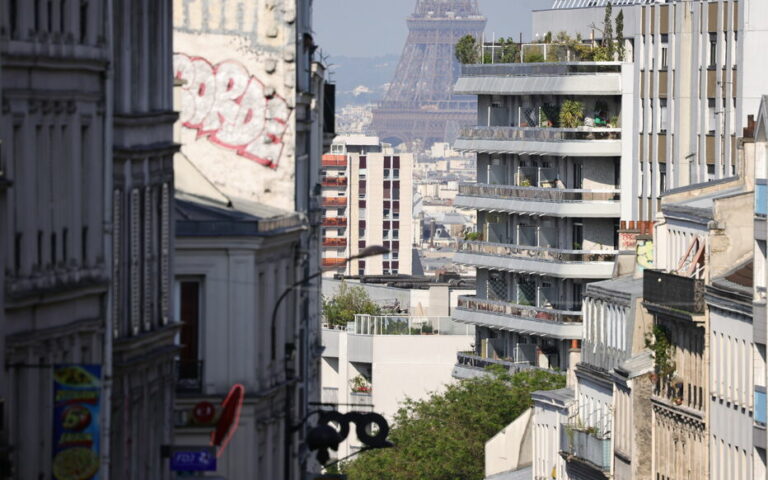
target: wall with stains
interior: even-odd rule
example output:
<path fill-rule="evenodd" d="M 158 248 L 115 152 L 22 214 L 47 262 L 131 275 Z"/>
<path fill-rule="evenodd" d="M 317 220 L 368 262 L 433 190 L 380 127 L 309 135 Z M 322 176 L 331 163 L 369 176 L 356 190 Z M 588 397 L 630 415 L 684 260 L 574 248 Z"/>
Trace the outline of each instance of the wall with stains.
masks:
<path fill-rule="evenodd" d="M 177 81 L 176 108 L 180 113 L 177 138 L 182 145 L 182 151 L 223 193 L 285 209 L 294 209 L 295 143 L 295 66 L 296 48 L 295 27 L 296 17 L 295 2 L 272 0 L 174 0 L 174 75 Z"/>

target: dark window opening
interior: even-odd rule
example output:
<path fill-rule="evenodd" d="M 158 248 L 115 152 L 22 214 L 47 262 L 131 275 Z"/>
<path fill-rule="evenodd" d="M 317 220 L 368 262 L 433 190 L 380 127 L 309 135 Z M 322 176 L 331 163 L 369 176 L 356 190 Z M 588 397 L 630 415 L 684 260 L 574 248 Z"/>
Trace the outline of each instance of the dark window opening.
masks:
<path fill-rule="evenodd" d="M 89 6 L 87 1 L 81 1 L 80 8 L 80 43 L 85 43 L 87 38 L 88 30 L 88 14 Z"/>
<path fill-rule="evenodd" d="M 43 265 L 43 232 L 39 230 L 37 233 L 37 265 L 40 269 Z"/>
<path fill-rule="evenodd" d="M 23 233 L 17 232 L 15 236 L 14 243 L 14 271 L 18 274 L 21 269 L 22 244 L 23 237 Z"/>
<path fill-rule="evenodd" d="M 47 29 L 48 33 L 53 31 L 53 5 L 51 0 L 48 0 L 47 3 L 46 7 L 47 19 Z"/>
<path fill-rule="evenodd" d="M 51 258 L 51 264 L 54 265 L 57 263 L 57 241 L 56 234 L 52 233 L 50 238 Z"/>
<path fill-rule="evenodd" d="M 62 234 L 62 260 L 66 263 L 67 261 L 69 252 L 68 251 L 68 229 L 64 227 Z"/>
<path fill-rule="evenodd" d="M 10 26 L 10 32 L 12 37 L 16 36 L 18 29 L 18 0 L 10 0 L 10 6 L 9 4 L 10 10 L 9 14 Z"/>
<path fill-rule="evenodd" d="M 86 226 L 82 227 L 81 236 L 81 260 L 82 264 L 87 264 L 88 238 L 88 227 Z"/>
<path fill-rule="evenodd" d="M 180 381 L 200 379 L 199 348 L 200 297 L 200 283 L 196 281 L 181 281 L 179 285 L 180 317 L 182 324 L 180 335 L 181 348 L 179 355 L 178 377 Z"/>
<path fill-rule="evenodd" d="M 65 24 L 67 13 L 67 0 L 60 0 L 59 24 L 59 31 L 63 33 L 65 30 L 66 22 Z"/>

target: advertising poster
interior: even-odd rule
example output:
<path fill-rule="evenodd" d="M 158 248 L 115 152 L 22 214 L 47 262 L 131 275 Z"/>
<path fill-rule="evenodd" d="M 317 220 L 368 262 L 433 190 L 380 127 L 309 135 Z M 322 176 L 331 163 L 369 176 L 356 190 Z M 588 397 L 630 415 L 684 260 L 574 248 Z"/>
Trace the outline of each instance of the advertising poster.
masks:
<path fill-rule="evenodd" d="M 100 463 L 99 455 L 100 445 L 100 432 L 99 421 L 101 382 L 101 365 L 55 365 L 53 371 L 53 379 L 54 383 L 53 444 L 52 475 L 54 480 L 98 480 Z"/>

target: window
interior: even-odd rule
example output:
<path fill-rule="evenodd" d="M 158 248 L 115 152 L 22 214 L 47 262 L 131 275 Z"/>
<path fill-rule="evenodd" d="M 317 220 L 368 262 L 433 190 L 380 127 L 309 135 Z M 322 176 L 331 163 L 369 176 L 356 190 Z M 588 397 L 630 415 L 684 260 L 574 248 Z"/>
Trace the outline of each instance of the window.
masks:
<path fill-rule="evenodd" d="M 717 61 L 717 33 L 710 33 L 709 38 L 710 36 L 709 60 L 708 65 L 709 63 L 709 68 L 715 68 Z"/>
<path fill-rule="evenodd" d="M 199 381 L 201 372 L 199 366 L 199 349 L 201 306 L 201 281 L 190 279 L 177 281 L 177 289 L 179 313 L 178 317 L 182 325 L 179 335 L 181 347 L 179 354 L 179 383 Z"/>
<path fill-rule="evenodd" d="M 659 163 L 659 189 L 660 193 L 664 193 L 666 190 L 666 163 Z"/>
<path fill-rule="evenodd" d="M 668 35 L 664 34 L 661 37 L 661 56 L 660 69 L 666 70 L 668 65 Z"/>
<path fill-rule="evenodd" d="M 707 105 L 708 113 L 708 124 L 707 126 L 709 133 L 714 133 L 716 128 L 716 101 L 713 97 L 708 100 L 708 107 Z"/>
<path fill-rule="evenodd" d="M 392 170 L 393 178 L 395 179 L 399 179 L 399 170 L 400 169 L 396 168 Z"/>
<path fill-rule="evenodd" d="M 383 170 L 383 178 L 386 179 L 390 179 L 390 169 L 386 168 L 384 169 Z"/>
<path fill-rule="evenodd" d="M 22 251 L 21 251 L 23 243 L 23 236 L 21 232 L 17 232 L 15 236 L 14 243 L 14 270 L 16 274 L 20 273 L 21 267 L 21 263 Z"/>
<path fill-rule="evenodd" d="M 18 0 L 10 0 L 10 10 L 9 15 L 11 35 L 13 37 L 15 37 L 17 33 L 18 17 Z"/>
<path fill-rule="evenodd" d="M 86 226 L 82 227 L 81 234 L 81 261 L 82 265 L 87 265 L 88 239 L 88 227 Z"/>
<path fill-rule="evenodd" d="M 396 230 L 391 230 L 392 239 L 395 240 L 399 239 L 399 230 L 394 229 Z"/>
<path fill-rule="evenodd" d="M 43 232 L 38 230 L 37 235 L 37 264 L 38 268 L 42 268 L 43 264 Z"/>
<path fill-rule="evenodd" d="M 87 43 L 88 31 L 89 4 L 88 0 L 81 0 L 79 16 L 80 18 L 80 43 Z"/>
<path fill-rule="evenodd" d="M 660 109 L 659 133 L 666 133 L 667 127 L 667 98 L 659 99 Z"/>
<path fill-rule="evenodd" d="M 64 228 L 62 232 L 62 260 L 66 263 L 68 259 L 68 229 Z"/>

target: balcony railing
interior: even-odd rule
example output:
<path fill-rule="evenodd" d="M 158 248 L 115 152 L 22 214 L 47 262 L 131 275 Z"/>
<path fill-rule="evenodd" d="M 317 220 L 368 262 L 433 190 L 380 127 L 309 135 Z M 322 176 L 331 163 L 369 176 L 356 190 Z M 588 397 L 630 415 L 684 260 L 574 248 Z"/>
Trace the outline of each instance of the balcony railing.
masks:
<path fill-rule="evenodd" d="M 327 154 L 322 156 L 321 163 L 321 167 L 346 167 L 347 163 L 346 156 L 344 155 L 339 155 Z"/>
<path fill-rule="evenodd" d="M 188 360 L 178 359 L 175 361 L 176 369 L 176 390 L 179 392 L 194 393 L 198 393 L 202 392 L 203 382 L 203 370 L 204 364 L 202 360 Z"/>
<path fill-rule="evenodd" d="M 347 177 L 334 177 L 326 176 L 321 179 L 321 185 L 329 187 L 346 187 L 348 182 Z"/>
<path fill-rule="evenodd" d="M 377 315 L 361 314 L 355 314 L 354 321 L 347 324 L 347 332 L 361 335 L 474 335 L 475 329 L 474 325 L 469 325 L 457 322 L 448 317 L 440 316 Z"/>
<path fill-rule="evenodd" d="M 705 305 L 704 296 L 705 290 L 704 281 L 699 279 L 681 276 L 656 270 L 645 269 L 644 273 L 643 286 L 644 302 L 696 314 L 703 314 Z"/>
<path fill-rule="evenodd" d="M 347 239 L 343 237 L 331 237 L 329 238 L 323 238 L 322 242 L 322 246 L 327 247 L 346 247 L 347 243 Z"/>
<path fill-rule="evenodd" d="M 518 361 L 483 357 L 471 351 L 466 352 L 457 352 L 457 364 L 466 367 L 485 370 L 488 367 L 497 365 L 503 367 L 513 374 L 518 372 L 537 369 L 546 370 L 552 372 L 554 371 L 535 366 L 531 362 L 525 361 Z M 559 372 L 564 374 L 566 372 Z"/>
<path fill-rule="evenodd" d="M 343 267 L 346 262 L 346 258 L 322 258 L 321 263 L 322 267 L 328 268 Z"/>
<path fill-rule="evenodd" d="M 611 467 L 611 460 L 613 453 L 610 438 L 599 438 L 597 434 L 573 425 L 561 424 L 561 450 L 582 460 L 587 462 L 599 470 L 607 472 Z"/>
<path fill-rule="evenodd" d="M 544 128 L 502 127 L 496 126 L 492 127 L 475 126 L 460 128 L 459 138 L 472 139 L 522 141 L 541 141 L 550 142 L 584 140 L 616 140 L 621 139 L 621 128 L 593 128 L 589 127 L 573 128 Z"/>
<path fill-rule="evenodd" d="M 558 202 L 608 201 L 620 201 L 620 190 L 616 189 L 595 190 L 577 189 L 567 189 L 500 185 L 469 183 L 459 184 L 459 194 L 469 196 L 517 199 L 537 201 Z"/>
<path fill-rule="evenodd" d="M 322 227 L 347 227 L 347 217 L 327 217 L 322 219 Z"/>
<path fill-rule="evenodd" d="M 347 197 L 323 197 L 321 201 L 321 206 L 326 207 L 345 207 L 347 204 Z"/>
<path fill-rule="evenodd" d="M 496 256 L 515 257 L 520 257 L 544 261 L 565 262 L 614 262 L 619 251 L 611 250 L 571 250 L 498 243 L 474 241 L 462 241 L 459 246 L 459 251 L 463 252 Z"/>
<path fill-rule="evenodd" d="M 508 302 L 484 299 L 480 299 L 474 296 L 459 296 L 458 301 L 458 307 L 469 310 L 513 316 L 538 320 L 565 323 L 577 323 L 582 322 L 582 311 L 559 310 L 522 305 Z"/>
<path fill-rule="evenodd" d="M 754 395 L 754 422 L 765 427 L 766 423 L 766 391 L 765 387 L 755 386 Z"/>

